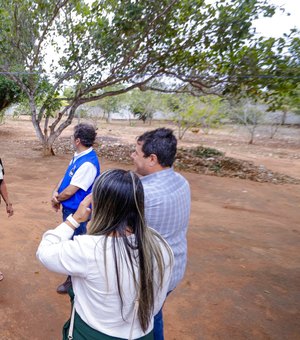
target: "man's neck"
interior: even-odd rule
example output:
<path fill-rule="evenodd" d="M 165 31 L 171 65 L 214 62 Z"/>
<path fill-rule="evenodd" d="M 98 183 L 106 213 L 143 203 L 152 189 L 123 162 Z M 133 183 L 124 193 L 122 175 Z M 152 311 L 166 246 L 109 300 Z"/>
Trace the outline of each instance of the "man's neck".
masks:
<path fill-rule="evenodd" d="M 148 175 L 152 174 L 165 170 L 170 169 L 170 167 L 164 167 L 158 164 L 154 166 L 149 168 L 148 170 L 149 170 L 147 174 Z"/>
<path fill-rule="evenodd" d="M 77 154 L 79 154 L 89 149 L 91 147 L 87 147 L 80 144 L 81 145 L 77 146 L 76 151 Z"/>

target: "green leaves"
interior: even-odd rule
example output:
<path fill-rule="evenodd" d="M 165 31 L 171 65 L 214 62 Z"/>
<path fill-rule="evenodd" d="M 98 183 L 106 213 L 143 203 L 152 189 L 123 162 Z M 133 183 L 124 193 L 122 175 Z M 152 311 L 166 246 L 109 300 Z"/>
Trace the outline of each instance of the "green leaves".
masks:
<path fill-rule="evenodd" d="M 11 104 L 18 101 L 22 96 L 22 92 L 19 86 L 18 86 L 11 80 L 4 76 L 0 74 L 0 112 Z"/>
<path fill-rule="evenodd" d="M 221 122 L 223 115 L 220 109 L 221 107 L 221 99 L 215 96 L 195 97 L 185 94 L 171 94 L 166 96 L 166 103 L 167 109 L 172 112 L 173 120 L 178 126 L 178 131 L 179 139 L 182 139 L 185 133 L 188 129 L 201 128 L 206 134 L 210 128 L 215 127 Z"/>
<path fill-rule="evenodd" d="M 32 105 L 32 113 L 39 123 L 43 116 L 53 115 L 58 106 L 57 94 L 62 86 L 74 86 L 74 97 L 68 104 L 69 117 L 66 124 L 58 125 L 64 114 L 58 115 L 52 129 L 57 128 L 57 136 L 72 120 L 76 108 L 81 104 L 91 100 L 91 93 L 105 93 L 109 88 L 121 85 L 128 89 L 146 88 L 147 83 L 164 79 L 165 83 L 164 91 L 185 91 L 196 95 L 211 94 L 238 96 L 242 93 L 257 98 L 263 98 L 267 90 L 273 94 L 267 98 L 275 98 L 275 94 L 290 91 L 295 82 L 292 78 L 299 70 L 299 37 L 296 32 L 276 40 L 256 36 L 251 21 L 260 16 L 272 16 L 276 8 L 266 0 L 217 0 L 213 2 L 201 0 L 163 0 L 159 1 L 105 0 L 86 1 L 82 0 L 61 0 L 57 1 L 37 0 L 0 0 L 0 70 L 8 72 L 9 78 L 19 85 L 29 98 Z M 191 116 L 198 106 L 192 104 L 186 112 Z M 139 107 L 136 112 L 147 112 Z M 49 86 L 44 87 L 45 78 Z M 47 125 L 40 134 L 47 130 Z M 265 78 L 270 75 L 274 78 Z"/>
<path fill-rule="evenodd" d="M 129 107 L 130 111 L 140 120 L 141 120 L 145 123 L 147 121 L 151 121 L 155 112 L 161 110 L 161 96 L 159 93 L 151 91 L 142 92 L 138 90 L 134 90 L 128 95 Z"/>

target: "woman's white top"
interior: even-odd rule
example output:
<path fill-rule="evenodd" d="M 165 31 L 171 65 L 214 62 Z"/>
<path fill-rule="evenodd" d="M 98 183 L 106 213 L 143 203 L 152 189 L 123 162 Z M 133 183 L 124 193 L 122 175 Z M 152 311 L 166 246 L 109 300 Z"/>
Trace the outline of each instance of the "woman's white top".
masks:
<path fill-rule="evenodd" d="M 82 235 L 76 236 L 71 240 L 74 231 L 67 224 L 63 223 L 56 228 L 45 233 L 37 251 L 37 257 L 45 267 L 54 272 L 72 276 L 72 283 L 75 296 L 75 309 L 84 322 L 94 329 L 114 337 L 128 337 L 133 319 L 134 304 L 137 297 L 137 293 L 134 287 L 132 275 L 124 259 L 125 253 L 117 251 L 117 257 L 120 261 L 119 265 L 121 286 L 123 299 L 123 316 L 121 310 L 121 304 L 118 291 L 112 248 L 113 237 L 107 237 L 106 254 L 106 268 L 104 260 L 104 236 Z M 161 240 L 156 241 L 160 244 L 166 266 L 162 290 L 156 284 L 154 290 L 155 302 L 153 316 L 157 314 L 165 301 L 172 269 L 168 253 Z M 133 338 L 137 338 L 149 333 L 153 328 L 153 317 L 146 332 L 142 331 L 137 316 L 133 328 Z M 158 270 L 154 270 L 154 279 L 157 284 Z M 135 238 L 132 234 L 129 238 Z"/>

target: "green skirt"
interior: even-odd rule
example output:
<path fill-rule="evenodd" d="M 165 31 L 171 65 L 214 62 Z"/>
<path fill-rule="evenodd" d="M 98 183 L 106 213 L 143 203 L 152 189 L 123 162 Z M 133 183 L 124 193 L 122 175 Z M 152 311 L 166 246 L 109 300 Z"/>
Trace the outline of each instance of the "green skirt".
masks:
<path fill-rule="evenodd" d="M 123 340 L 127 338 L 122 338 L 110 336 L 103 333 L 94 329 L 84 322 L 75 310 L 74 324 L 73 333 L 73 339 L 76 340 L 110 340 L 108 339 Z M 68 340 L 68 335 L 70 324 L 70 319 L 63 325 L 63 340 Z M 153 330 L 146 335 L 137 339 L 141 340 L 153 340 L 154 338 L 153 334 Z M 69 293 L 71 300 L 72 307 L 73 307 L 74 293 L 71 287 Z"/>

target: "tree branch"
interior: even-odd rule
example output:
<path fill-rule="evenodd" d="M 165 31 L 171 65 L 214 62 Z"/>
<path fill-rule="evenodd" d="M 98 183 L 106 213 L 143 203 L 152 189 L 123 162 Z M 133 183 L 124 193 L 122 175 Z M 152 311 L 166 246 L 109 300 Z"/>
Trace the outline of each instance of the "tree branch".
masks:
<path fill-rule="evenodd" d="M 69 1 L 70 0 L 65 0 L 63 1 L 59 0 L 55 5 L 53 13 L 49 20 L 46 24 L 38 42 L 37 48 L 33 58 L 32 67 L 36 64 L 39 58 L 38 56 L 39 56 L 41 46 L 44 41 L 46 35 L 53 22 L 57 16 L 61 8 L 63 8 Z"/>

